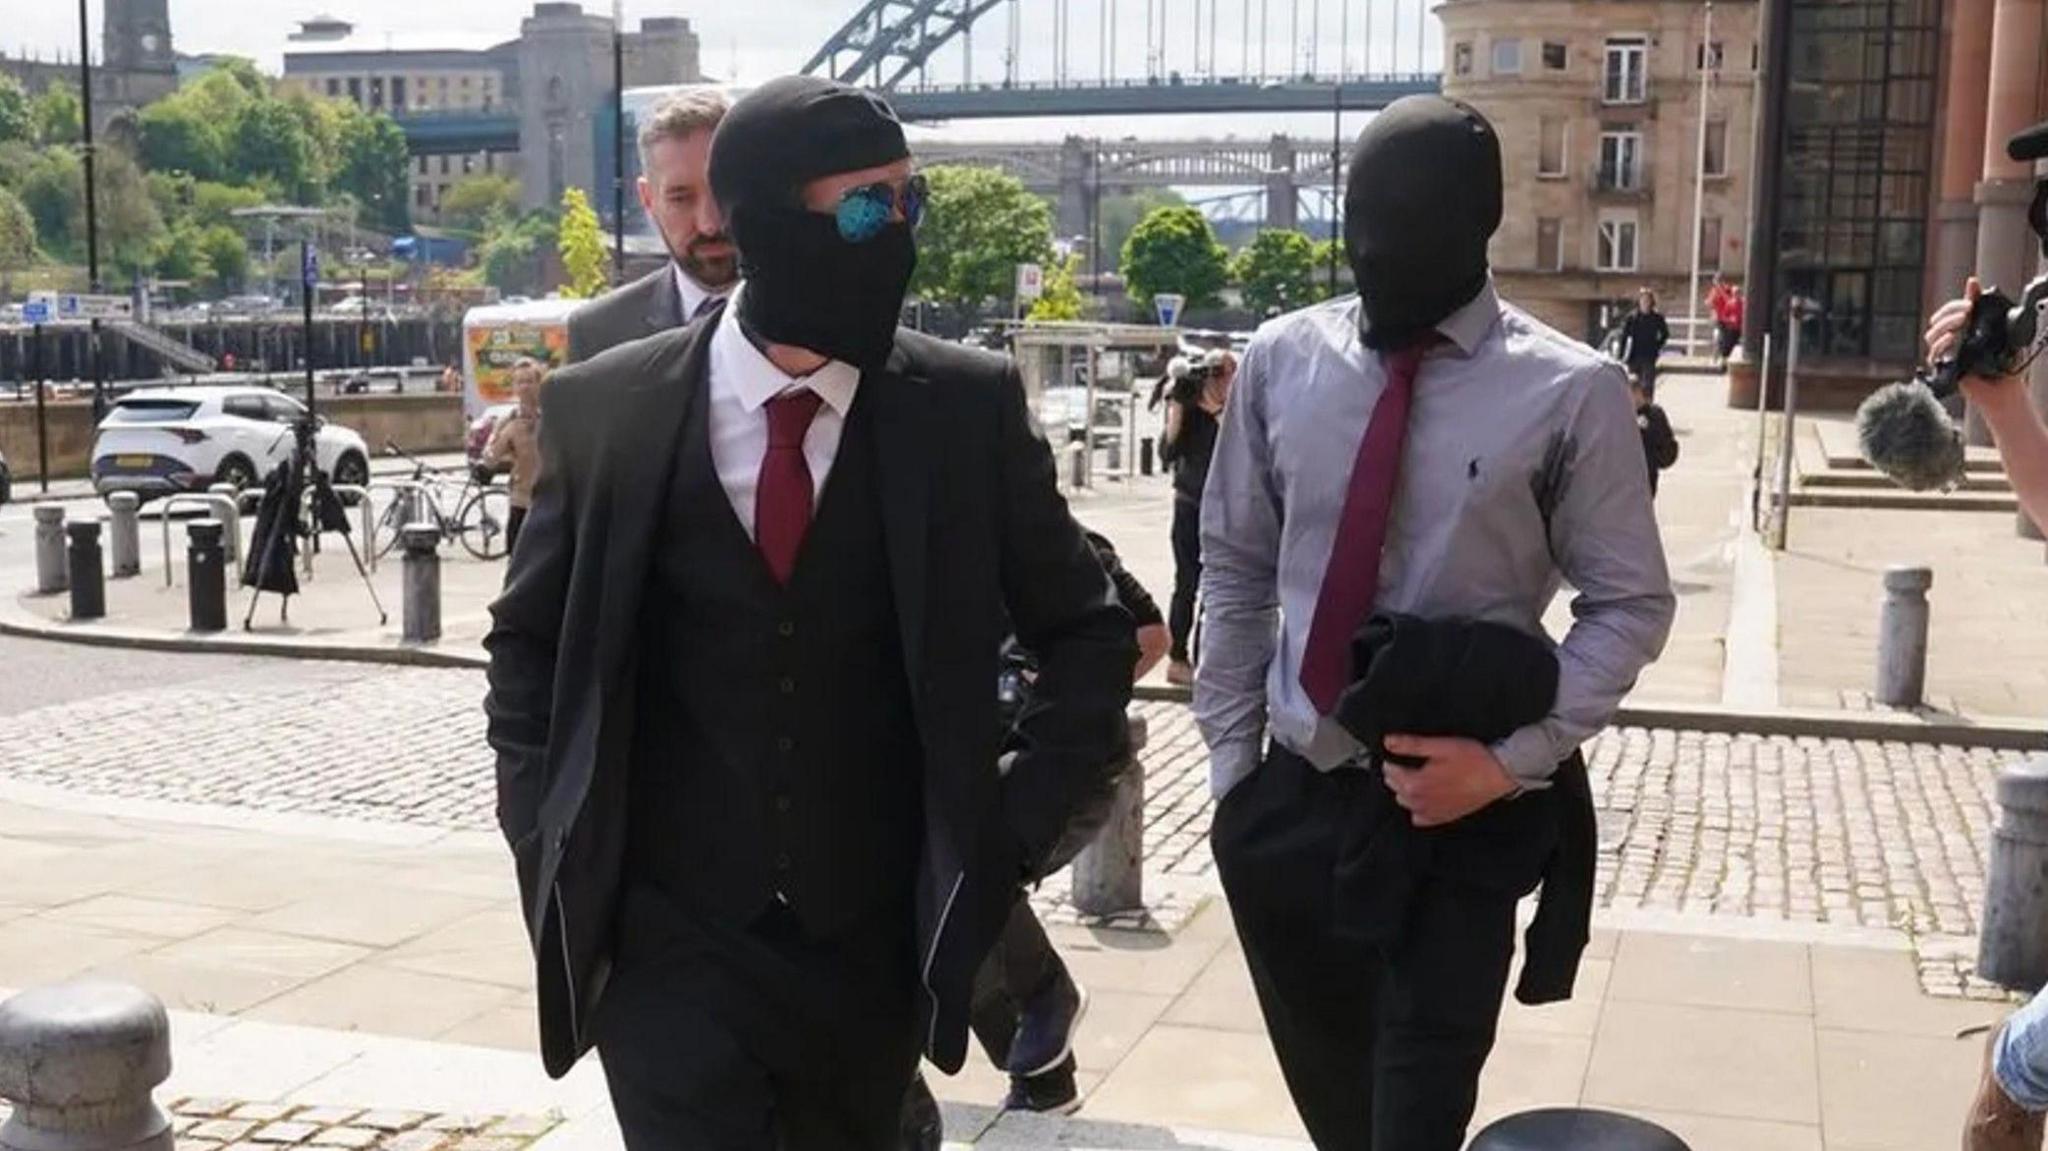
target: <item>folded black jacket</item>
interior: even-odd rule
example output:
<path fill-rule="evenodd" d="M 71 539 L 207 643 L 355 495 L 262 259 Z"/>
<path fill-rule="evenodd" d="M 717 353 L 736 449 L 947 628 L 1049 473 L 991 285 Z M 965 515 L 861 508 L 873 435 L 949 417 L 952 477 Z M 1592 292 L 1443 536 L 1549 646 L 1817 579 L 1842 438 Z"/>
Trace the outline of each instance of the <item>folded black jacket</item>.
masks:
<path fill-rule="evenodd" d="M 1537 915 L 1525 935 L 1525 963 L 1515 996 L 1528 1005 L 1569 999 L 1590 926 L 1597 830 L 1584 760 L 1577 751 L 1559 766 L 1552 788 L 1501 801 L 1443 828 L 1419 829 L 1399 818 L 1361 844 L 1341 868 L 1362 875 L 1358 915 L 1376 921 L 1362 930 L 1383 931 L 1399 923 L 1414 876 L 1430 873 L 1491 888 L 1526 891 L 1540 875 L 1542 886 Z M 1431 620 L 1386 613 L 1374 615 L 1352 640 L 1353 682 L 1340 699 L 1333 717 L 1367 748 L 1380 771 L 1416 770 L 1419 762 L 1383 753 L 1386 734 L 1463 737 L 1490 744 L 1547 715 L 1554 704 L 1559 672 L 1555 655 L 1546 640 L 1504 625 L 1472 620 Z M 1395 852 L 1404 866 L 1386 867 Z"/>

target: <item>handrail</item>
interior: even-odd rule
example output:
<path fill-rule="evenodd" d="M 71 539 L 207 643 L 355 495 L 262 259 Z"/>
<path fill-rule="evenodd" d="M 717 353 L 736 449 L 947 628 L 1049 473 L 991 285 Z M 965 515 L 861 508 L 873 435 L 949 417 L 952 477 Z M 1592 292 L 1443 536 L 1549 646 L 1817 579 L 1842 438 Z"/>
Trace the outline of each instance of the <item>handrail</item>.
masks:
<path fill-rule="evenodd" d="M 225 527 L 233 521 L 234 505 L 227 497 L 211 493 L 176 493 L 166 498 L 159 509 L 166 588 L 174 587 L 171 544 L 171 512 L 174 506 L 181 504 L 193 504 L 202 505 L 214 511 Z M 229 514 L 221 514 L 222 507 L 226 507 Z"/>

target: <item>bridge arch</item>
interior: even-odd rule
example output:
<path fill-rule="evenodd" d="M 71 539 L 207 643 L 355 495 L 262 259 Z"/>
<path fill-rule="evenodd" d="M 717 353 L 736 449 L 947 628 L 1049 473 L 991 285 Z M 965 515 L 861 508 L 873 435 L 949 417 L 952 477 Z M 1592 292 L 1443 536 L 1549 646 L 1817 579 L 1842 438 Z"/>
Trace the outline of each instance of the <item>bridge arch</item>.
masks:
<path fill-rule="evenodd" d="M 889 91 L 923 67 L 939 49 L 964 32 L 1004 0 L 865 0 L 861 8 L 814 53 L 801 72 L 810 75 L 822 73 L 845 82 Z M 842 57 L 851 54 L 851 63 L 842 63 Z"/>

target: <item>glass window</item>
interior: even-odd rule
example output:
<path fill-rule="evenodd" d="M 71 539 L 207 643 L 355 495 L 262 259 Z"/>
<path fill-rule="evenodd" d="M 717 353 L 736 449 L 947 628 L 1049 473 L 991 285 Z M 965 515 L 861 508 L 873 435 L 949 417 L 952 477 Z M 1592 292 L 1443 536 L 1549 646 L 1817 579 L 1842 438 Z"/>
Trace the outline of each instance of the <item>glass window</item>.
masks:
<path fill-rule="evenodd" d="M 1566 44 L 1555 42 L 1545 42 L 1542 47 L 1543 65 L 1547 71 L 1565 71 L 1568 65 L 1568 53 Z"/>
<path fill-rule="evenodd" d="M 1519 74 L 1522 70 L 1522 59 L 1521 44 L 1520 40 L 1495 40 L 1493 47 L 1493 73 L 1498 74 Z"/>
<path fill-rule="evenodd" d="M 1727 161 L 1727 121 L 1715 120 L 1706 123 L 1703 171 L 1707 177 L 1723 177 L 1728 174 Z"/>
<path fill-rule="evenodd" d="M 339 97 L 341 86 L 339 79 L 334 77 L 328 77 L 325 82 L 325 88 L 326 94 L 330 97 Z"/>
<path fill-rule="evenodd" d="M 1605 47 L 1605 79 L 1603 93 L 1606 103 L 1640 103 L 1646 100 L 1647 43 L 1642 36 L 1609 38 Z"/>
<path fill-rule="evenodd" d="M 1598 182 L 1600 189 L 1610 191 L 1638 191 L 1643 185 L 1643 137 L 1639 131 L 1607 131 L 1602 133 Z"/>
<path fill-rule="evenodd" d="M 395 108 L 402 111 L 408 107 L 408 81 L 406 77 L 400 76 L 392 78 L 392 103 Z"/>
<path fill-rule="evenodd" d="M 1623 214 L 1614 213 L 1603 215 L 1599 222 L 1595 261 L 1596 270 L 1604 272 L 1632 272 L 1637 270 L 1638 235 L 1639 225 L 1634 212 Z"/>
<path fill-rule="evenodd" d="M 1701 222 L 1699 256 L 1700 267 L 1706 271 L 1717 271 L 1721 269 L 1720 256 L 1723 236 L 1721 218 L 1716 216 L 1703 217 Z"/>
<path fill-rule="evenodd" d="M 362 80 L 357 77 L 350 77 L 345 81 L 350 100 L 360 106 L 363 102 Z"/>
<path fill-rule="evenodd" d="M 226 398 L 222 403 L 222 408 L 225 414 L 239 418 L 268 422 L 269 416 L 262 397 L 254 395 L 240 395 Z"/>
<path fill-rule="evenodd" d="M 1473 66 L 1473 51 L 1471 43 L 1457 43 L 1453 49 L 1453 73 L 1458 76 L 1470 76 Z"/>
<path fill-rule="evenodd" d="M 1545 117 L 1540 122 L 1538 177 L 1562 178 L 1567 176 L 1568 126 L 1563 119 Z"/>
<path fill-rule="evenodd" d="M 1540 218 L 1537 222 L 1535 266 L 1538 271 L 1560 272 L 1563 267 L 1561 235 L 1561 220 L 1554 218 Z"/>
<path fill-rule="evenodd" d="M 1720 40 L 1698 45 L 1696 52 L 1696 70 L 1711 70 L 1717 73 L 1722 70 L 1725 60 L 1724 44 Z"/>

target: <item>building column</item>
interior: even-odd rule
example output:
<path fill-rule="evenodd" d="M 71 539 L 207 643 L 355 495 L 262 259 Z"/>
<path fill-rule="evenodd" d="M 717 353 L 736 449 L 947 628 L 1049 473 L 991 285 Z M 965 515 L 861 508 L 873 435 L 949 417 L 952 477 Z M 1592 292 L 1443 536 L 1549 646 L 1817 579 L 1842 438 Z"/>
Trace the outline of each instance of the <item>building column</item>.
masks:
<path fill-rule="evenodd" d="M 1935 213 L 1935 229 L 1930 254 L 1930 301 L 1945 301 L 1960 292 L 1963 281 L 1976 266 L 1978 243 L 1978 207 L 1974 193 L 1982 171 L 1987 114 L 1994 0 L 1954 0 L 1949 8 L 1948 51 L 1941 147 L 1940 183 Z M 1988 444 L 1989 428 L 1974 410 L 1968 419 L 1970 443 Z"/>
<path fill-rule="evenodd" d="M 1296 157 L 1292 141 L 1287 136 L 1275 134 L 1271 139 L 1265 186 L 1265 228 L 1273 230 L 1296 230 L 1298 226 L 1298 191 L 1296 183 Z"/>
<path fill-rule="evenodd" d="M 1089 192 L 1095 158 L 1088 141 L 1070 135 L 1063 140 L 1060 155 L 1060 172 L 1056 224 L 1060 237 L 1067 239 L 1089 235 Z"/>
<path fill-rule="evenodd" d="M 2014 294 L 2029 280 L 2038 263 L 2039 247 L 2024 218 L 2032 197 L 2033 165 L 2011 161 L 2005 151 L 2009 137 L 2040 119 L 2041 46 L 2048 31 L 2043 19 L 2048 0 L 1996 0 L 1993 18 L 1986 121 L 1980 181 L 1974 194 L 1979 211 L 1976 271 L 1984 283 Z M 2032 539 L 2042 538 L 2039 529 L 2021 512 L 2018 517 L 2020 535 Z"/>

